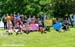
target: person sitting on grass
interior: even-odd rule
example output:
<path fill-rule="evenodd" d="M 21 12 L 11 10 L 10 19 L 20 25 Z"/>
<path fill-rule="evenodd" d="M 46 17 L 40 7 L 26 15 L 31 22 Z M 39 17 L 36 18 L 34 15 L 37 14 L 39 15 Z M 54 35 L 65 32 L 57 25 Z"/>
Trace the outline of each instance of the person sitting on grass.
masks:
<path fill-rule="evenodd" d="M 50 32 L 50 28 L 52 25 L 52 20 L 48 18 L 46 19 L 48 20 L 44 20 L 45 30 L 46 31 Z"/>
<path fill-rule="evenodd" d="M 16 22 L 16 23 L 19 27 L 18 26 L 19 30 L 17 33 L 17 34 L 22 33 L 22 27 L 23 21 L 22 23 L 21 19 L 18 19 Z"/>
<path fill-rule="evenodd" d="M 54 24 L 53 25 L 54 30 L 55 30 L 59 32 L 61 32 L 62 26 L 62 21 L 61 23 L 57 17 L 56 20 Z"/>
<path fill-rule="evenodd" d="M 29 34 L 29 23 L 24 23 L 22 27 L 22 31 L 27 34 Z"/>
<path fill-rule="evenodd" d="M 42 33 L 46 33 L 41 20 L 40 19 L 38 23 L 39 25 L 39 31 Z"/>
<path fill-rule="evenodd" d="M 19 26 L 17 22 L 14 27 L 14 30 L 16 33 L 17 36 L 19 31 Z"/>
<path fill-rule="evenodd" d="M 63 28 L 65 31 L 69 30 L 69 25 L 68 20 L 69 19 L 65 18 L 63 20 Z"/>
<path fill-rule="evenodd" d="M 57 32 L 61 32 L 62 27 L 62 23 L 60 22 L 57 23 L 53 25 L 54 30 L 59 31 Z"/>

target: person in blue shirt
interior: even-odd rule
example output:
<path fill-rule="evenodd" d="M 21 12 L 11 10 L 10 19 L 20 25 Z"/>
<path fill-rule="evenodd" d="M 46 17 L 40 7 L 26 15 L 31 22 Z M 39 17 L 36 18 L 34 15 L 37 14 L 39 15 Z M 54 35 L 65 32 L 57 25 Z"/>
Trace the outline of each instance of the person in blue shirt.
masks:
<path fill-rule="evenodd" d="M 57 22 L 57 23 L 53 25 L 54 29 L 54 30 L 59 31 L 62 29 L 62 23 L 61 22 Z"/>
<path fill-rule="evenodd" d="M 16 20 L 20 19 L 20 14 L 19 13 L 15 16 Z"/>
<path fill-rule="evenodd" d="M 53 23 L 53 26 L 54 30 L 59 31 L 62 29 L 62 21 L 61 23 L 57 17 L 54 25 Z"/>

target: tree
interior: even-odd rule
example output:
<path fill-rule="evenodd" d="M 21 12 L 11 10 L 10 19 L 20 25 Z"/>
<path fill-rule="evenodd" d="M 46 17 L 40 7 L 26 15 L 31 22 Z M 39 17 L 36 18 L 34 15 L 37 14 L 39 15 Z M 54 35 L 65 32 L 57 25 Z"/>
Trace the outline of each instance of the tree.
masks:
<path fill-rule="evenodd" d="M 63 17 L 67 14 L 70 15 L 68 14 L 75 13 L 75 0 L 53 0 L 53 15 L 56 17 Z"/>

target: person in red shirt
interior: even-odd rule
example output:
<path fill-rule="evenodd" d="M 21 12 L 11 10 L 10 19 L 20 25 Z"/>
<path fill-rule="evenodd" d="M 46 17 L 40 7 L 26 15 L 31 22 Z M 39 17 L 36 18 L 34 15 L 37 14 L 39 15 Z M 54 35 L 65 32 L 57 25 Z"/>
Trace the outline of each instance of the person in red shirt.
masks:
<path fill-rule="evenodd" d="M 16 34 L 17 36 L 20 32 L 22 35 L 22 27 L 23 23 L 22 23 L 21 19 L 20 19 L 16 21 L 16 23 L 18 26 L 18 32 L 17 30 Z"/>
<path fill-rule="evenodd" d="M 20 18 L 15 22 L 18 23 L 19 25 L 23 24 Z"/>

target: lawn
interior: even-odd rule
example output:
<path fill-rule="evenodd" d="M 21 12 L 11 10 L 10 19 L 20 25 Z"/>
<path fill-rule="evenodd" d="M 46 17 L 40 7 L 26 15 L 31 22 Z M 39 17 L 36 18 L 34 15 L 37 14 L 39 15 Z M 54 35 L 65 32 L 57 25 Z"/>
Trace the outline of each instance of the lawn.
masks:
<path fill-rule="evenodd" d="M 28 34 L 20 34 L 16 36 L 14 32 L 14 34 L 9 36 L 4 34 L 5 35 L 1 35 L 2 33 L 6 33 L 5 32 L 4 30 L 0 30 L 0 47 L 75 47 L 75 29 L 73 28 L 71 28 L 70 31 L 64 32 L 62 32 L 60 33 L 53 30 L 50 31 L 52 32 L 47 32 L 46 34 L 42 34 L 39 32 L 31 32 L 31 33 L 27 35 Z"/>

